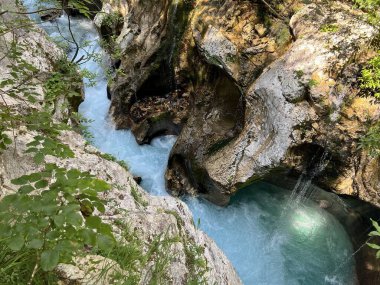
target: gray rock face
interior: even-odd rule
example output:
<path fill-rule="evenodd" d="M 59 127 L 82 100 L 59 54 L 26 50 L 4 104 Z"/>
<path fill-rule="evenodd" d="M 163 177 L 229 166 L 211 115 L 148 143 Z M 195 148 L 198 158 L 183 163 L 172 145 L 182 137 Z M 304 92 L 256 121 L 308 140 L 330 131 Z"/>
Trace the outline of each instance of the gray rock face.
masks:
<path fill-rule="evenodd" d="M 265 179 L 269 173 L 292 169 L 299 173 L 311 159 L 315 149 L 326 149 L 333 159 L 317 183 L 338 193 L 357 196 L 380 206 L 380 197 L 375 189 L 379 186 L 378 172 L 370 173 L 369 168 L 357 169 L 358 161 L 371 161 L 371 169 L 378 169 L 379 162 L 358 149 L 358 142 L 367 129 L 365 121 L 379 119 L 379 105 L 366 98 L 358 98 L 357 79 L 361 65 L 370 54 L 369 45 L 376 31 L 364 21 L 362 13 L 338 1 L 327 4 L 317 0 L 312 4 L 294 3 L 282 11 L 282 15 L 290 18 L 289 25 L 275 17 L 260 4 L 249 1 L 228 0 L 218 4 L 208 0 L 198 0 L 193 3 L 193 10 L 184 18 L 181 3 L 175 13 L 182 16 L 173 18 L 166 0 L 157 0 L 153 4 L 159 8 L 145 7 L 141 1 L 110 3 L 102 7 L 109 12 L 116 9 L 124 12 L 124 27 L 117 41 L 122 52 L 120 72 L 111 88 L 112 102 L 111 113 L 120 128 L 131 128 L 140 143 L 145 143 L 159 133 L 181 133 L 171 155 L 169 166 L 166 176 L 169 188 L 173 194 L 200 192 L 215 203 L 225 204 L 233 192 L 256 179 Z M 173 19 L 182 24 L 188 19 L 188 24 L 181 35 L 180 46 L 173 38 L 169 26 Z M 176 93 L 162 96 L 168 90 L 165 78 L 174 78 Z M 161 63 L 166 60 L 174 65 L 168 74 Z"/>
<path fill-rule="evenodd" d="M 110 44 L 119 46 L 119 52 L 122 56 L 116 59 L 120 62 L 119 69 L 123 71 L 117 75 L 110 87 L 110 92 L 112 95 L 112 103 L 111 112 L 118 127 L 134 127 L 134 122 L 129 113 L 130 109 L 137 99 L 135 95 L 138 90 L 153 71 L 157 69 L 162 60 L 160 53 L 160 49 L 163 45 L 169 29 L 170 9 L 170 1 L 162 0 L 157 0 L 147 5 L 145 1 L 122 1 L 117 4 L 112 2 L 105 1 L 103 8 L 103 12 L 97 15 L 95 22 L 100 28 L 106 16 L 116 12 L 121 13 L 124 19 L 124 23 L 120 33 L 117 37 L 116 42 Z"/>
<path fill-rule="evenodd" d="M 189 25 L 184 37 L 184 46 L 179 57 L 178 74 L 186 82 L 186 75 L 194 77 L 190 84 L 188 78 L 186 87 L 191 94 L 191 108 L 189 112 L 187 121 L 172 152 L 167 173 L 168 188 L 176 195 L 185 192 L 195 193 L 197 189 L 209 199 L 217 203 L 226 203 L 228 199 L 220 194 L 221 184 L 210 177 L 205 165 L 209 159 L 235 140 L 242 131 L 245 124 L 247 103 L 244 97 L 250 83 L 264 67 L 280 55 L 280 45 L 276 40 L 276 33 L 274 28 L 266 29 L 266 33 L 260 33 L 254 28 L 255 24 L 260 25 L 259 7 L 253 3 L 234 1 L 225 1 L 222 5 L 215 7 L 208 1 L 198 1 L 196 8 L 191 15 Z M 231 177 L 226 175 L 225 179 L 231 183 Z M 275 26 L 282 26 L 277 21 L 273 20 Z M 288 31 L 283 35 L 290 36 Z"/>
<path fill-rule="evenodd" d="M 344 118 L 346 110 L 339 102 L 350 102 L 357 92 L 350 84 L 355 80 L 355 73 L 348 71 L 352 68 L 351 63 L 357 61 L 357 54 L 368 46 L 376 32 L 374 28 L 361 20 L 359 15 L 343 4 L 335 1 L 333 5 L 315 4 L 306 5 L 291 18 L 290 24 L 295 40 L 284 54 L 271 64 L 266 66 L 258 77 L 252 79 L 245 89 L 241 77 L 241 69 L 231 58 L 240 53 L 234 44 L 211 26 L 220 19 L 209 20 L 209 25 L 202 38 L 194 31 L 194 38 L 199 51 L 208 63 L 218 66 L 235 81 L 242 93 L 243 107 L 237 112 L 244 112 L 243 127 L 232 135 L 213 152 L 204 151 L 204 146 L 210 142 L 203 137 L 211 135 L 208 129 L 210 110 L 194 107 L 173 151 L 167 174 L 168 184 L 174 193 L 181 193 L 185 188 L 192 193 L 191 184 L 200 190 L 206 197 L 220 204 L 226 203 L 230 194 L 253 180 L 265 178 L 270 172 L 280 168 L 289 168 L 302 169 L 309 157 L 305 154 L 310 152 L 307 146 L 318 145 L 332 153 L 336 163 L 342 165 L 342 173 L 352 170 L 359 134 L 365 130 L 356 122 L 361 119 L 351 117 L 351 123 L 355 125 L 355 130 L 343 130 L 342 126 L 344 119 L 334 121 L 332 114 L 337 113 Z M 353 188 L 355 178 L 351 179 L 350 185 L 343 179 L 329 170 L 324 174 L 331 180 L 324 184 L 341 194 L 344 187 Z M 361 106 L 376 119 L 379 115 L 379 109 L 377 104 L 370 108 L 369 98 Z M 258 46 L 250 47 L 246 46 L 245 52 L 253 54 L 257 53 Z M 295 159 L 294 149 L 301 150 L 300 159 Z M 364 186 L 356 186 L 359 193 L 366 193 Z M 372 203 L 378 204 L 380 200 L 372 198 Z M 351 138 L 343 140 L 344 132 Z M 326 27 L 334 26 L 333 30 L 326 31 Z M 186 149 L 198 151 L 194 154 Z M 210 109 L 218 104 L 212 103 Z M 226 100 L 224 106 L 229 106 Z M 343 191 L 351 192 L 347 188 Z"/>
<path fill-rule="evenodd" d="M 238 50 L 236 46 L 219 31 L 216 27 L 210 26 L 203 37 L 195 30 L 194 37 L 196 42 L 199 46 L 199 49 L 203 55 L 204 54 L 207 61 L 211 64 L 216 65 L 222 69 L 226 70 L 229 75 L 233 76 L 236 71 L 233 60 L 238 54 Z"/>
<path fill-rule="evenodd" d="M 117 38 L 114 42 L 110 41 L 111 50 L 116 51 L 115 66 L 118 71 L 109 87 L 111 102 L 111 114 L 117 127 L 131 129 L 140 144 L 149 142 L 156 134 L 178 134 L 184 122 L 189 103 L 189 96 L 175 91 L 181 87 L 175 81 L 174 60 L 176 56 L 181 34 L 186 22 L 188 4 L 181 1 L 175 2 L 164 0 L 154 0 L 148 4 L 144 1 L 123 1 L 116 3 L 112 1 L 105 1 L 102 12 L 97 15 L 95 22 L 101 31 L 109 31 L 103 34 L 111 34 Z M 112 25 L 107 27 L 108 19 L 117 14 L 123 19 L 123 26 Z M 104 37 L 110 40 L 110 35 Z"/>

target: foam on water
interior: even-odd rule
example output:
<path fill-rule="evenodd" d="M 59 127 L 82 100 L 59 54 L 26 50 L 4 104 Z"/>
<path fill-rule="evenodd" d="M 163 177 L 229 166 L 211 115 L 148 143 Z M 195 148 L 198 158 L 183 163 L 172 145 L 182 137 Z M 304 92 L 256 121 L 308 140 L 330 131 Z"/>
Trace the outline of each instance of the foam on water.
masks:
<path fill-rule="evenodd" d="M 354 261 L 348 258 L 352 253 L 352 246 L 346 233 L 336 219 L 313 203 L 307 201 L 297 209 L 283 214 L 284 208 L 288 205 L 289 192 L 271 185 L 264 183 L 249 187 L 234 197 L 228 207 L 222 208 L 201 199 L 189 197 L 183 199 L 193 212 L 195 222 L 200 219 L 201 228 L 210 235 L 233 263 L 245 284 L 280 285 L 304 284 L 308 285 L 331 284 L 349 285 L 354 283 Z M 85 86 L 85 99 L 79 110 L 82 115 L 93 121 L 88 124 L 89 132 L 93 135 L 92 144 L 101 150 L 127 162 L 132 173 L 142 177 L 144 189 L 155 195 L 166 195 L 164 176 L 169 154 L 176 138 L 172 136 L 161 137 L 154 140 L 151 145 L 139 146 L 130 131 L 115 129 L 108 116 L 108 111 L 110 104 L 106 94 L 106 81 L 103 63 L 91 60 L 80 66 L 98 74 L 95 86 Z M 89 20 L 73 19 L 73 30 L 78 41 L 90 41 L 91 45 L 86 48 L 88 52 L 94 50 L 102 54 L 106 62 L 106 57 L 98 43 L 99 36 Z M 42 24 L 51 37 L 60 35 L 53 24 Z M 64 33 L 67 22 L 67 18 L 63 16 L 56 21 Z M 32 11 L 34 1 L 30 0 L 26 3 Z M 82 51 L 78 58 L 86 53 Z M 340 266 L 339 272 L 334 271 Z"/>
<path fill-rule="evenodd" d="M 81 64 L 79 68 L 89 70 L 97 75 L 95 85 L 89 84 L 89 80 L 85 80 L 85 99 L 78 109 L 81 115 L 91 121 L 87 124 L 89 133 L 94 137 L 90 139 L 91 143 L 103 152 L 111 154 L 119 159 L 125 161 L 134 175 L 141 176 L 143 180 L 142 186 L 149 190 L 153 195 L 168 195 L 165 189 L 164 172 L 170 151 L 176 140 L 176 136 L 167 136 L 154 139 L 150 145 L 139 146 L 131 132 L 127 130 L 116 130 L 108 115 L 110 104 L 106 94 L 107 82 L 105 71 L 108 65 L 108 58 L 102 49 L 99 44 L 99 35 L 92 22 L 86 19 L 71 18 L 71 28 L 77 42 L 87 47 L 80 50 L 77 59 L 92 53 L 98 54 L 97 58 L 101 58 L 101 61 L 92 59 Z M 68 27 L 68 20 L 66 16 L 62 16 L 56 20 L 57 21 L 41 23 L 42 26 L 53 40 L 57 41 L 67 42 L 60 37 L 62 33 L 66 39 L 70 39 Z M 31 11 L 38 9 L 34 5 L 35 0 L 28 0 L 23 2 L 27 8 Z M 69 59 L 71 59 L 75 51 L 72 46 L 69 55 Z"/>

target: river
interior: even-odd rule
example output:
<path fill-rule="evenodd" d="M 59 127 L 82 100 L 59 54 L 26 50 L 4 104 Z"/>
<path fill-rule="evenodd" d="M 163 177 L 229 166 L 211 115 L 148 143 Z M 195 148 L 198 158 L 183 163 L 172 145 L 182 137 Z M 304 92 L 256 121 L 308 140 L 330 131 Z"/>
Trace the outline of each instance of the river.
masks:
<path fill-rule="evenodd" d="M 353 250 L 350 240 L 342 225 L 330 214 L 311 201 L 306 201 L 294 208 L 289 209 L 290 191 L 264 183 L 259 183 L 250 186 L 238 193 L 227 207 L 219 207 L 199 198 L 191 197 L 183 197 L 184 201 L 192 211 L 195 222 L 200 224 L 200 228 L 213 238 L 233 264 L 245 285 L 317 285 L 322 284 L 351 285 L 355 284 L 355 262 L 351 257 Z M 176 140 L 175 135 L 155 138 L 150 145 L 138 146 L 132 133 L 127 130 L 116 130 L 107 113 L 111 102 L 107 98 L 107 80 L 105 74 L 107 67 L 107 57 L 99 44 L 99 35 L 90 20 L 74 18 L 72 22 L 72 28 L 76 40 L 81 43 L 88 42 L 85 52 L 95 52 L 101 55 L 102 62 L 91 60 L 81 65 L 82 69 L 97 73 L 96 82 L 92 87 L 85 79 L 85 99 L 78 110 L 85 118 L 91 120 L 86 126 L 93 137 L 89 141 L 101 151 L 112 155 L 128 164 L 132 173 L 143 178 L 142 187 L 152 195 L 166 195 L 164 175 L 170 151 Z M 61 37 L 56 26 L 58 24 L 62 33 L 68 38 L 67 18 L 63 16 L 52 23 L 40 24 L 56 42 Z M 34 0 L 29 0 L 24 2 L 29 10 L 33 10 Z M 78 58 L 86 54 L 82 49 Z M 69 57 L 73 55 L 73 50 L 69 50 Z"/>

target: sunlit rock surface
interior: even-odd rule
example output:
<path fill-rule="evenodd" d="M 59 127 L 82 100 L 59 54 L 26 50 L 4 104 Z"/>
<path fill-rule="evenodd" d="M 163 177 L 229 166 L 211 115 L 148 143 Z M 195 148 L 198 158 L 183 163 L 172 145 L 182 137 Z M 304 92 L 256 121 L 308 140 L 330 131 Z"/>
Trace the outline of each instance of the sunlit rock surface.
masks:
<path fill-rule="evenodd" d="M 379 186 L 379 162 L 357 148 L 360 138 L 366 133 L 369 123 L 379 118 L 379 105 L 370 98 L 358 97 L 358 78 L 362 64 L 371 56 L 371 42 L 377 31 L 363 20 L 363 14 L 338 0 L 328 4 L 318 0 L 310 4 L 280 0 L 284 12 L 278 18 L 263 4 L 246 1 L 225 1 L 221 3 L 207 0 L 195 0 L 191 7 L 185 5 L 188 1 L 174 1 L 170 6 L 167 1 L 156 0 L 153 5 L 145 8 L 140 1 L 115 3 L 107 2 L 102 9 L 107 13 L 120 12 L 124 18 L 124 25 L 117 39 L 121 54 L 117 75 L 109 90 L 112 97 L 111 114 L 120 128 L 131 128 L 139 143 L 146 143 L 159 134 L 180 134 L 170 158 L 167 175 L 168 187 L 173 194 L 201 192 L 204 196 L 220 204 L 227 203 L 231 194 L 249 182 L 267 177 L 274 172 L 281 177 L 290 169 L 294 173 L 300 173 L 311 160 L 316 149 L 329 151 L 331 162 L 319 180 L 319 184 L 338 193 L 351 195 L 380 206 L 380 198 L 376 190 Z M 173 20 L 182 27 L 187 22 L 184 29 L 171 30 Z M 100 27 L 104 14 L 99 14 L 96 21 Z M 281 17 L 289 18 L 289 24 L 285 24 Z"/>
<path fill-rule="evenodd" d="M 272 51 L 254 77 L 242 76 L 241 60 L 236 60 L 242 53 L 241 45 L 248 47 L 248 42 L 228 38 L 228 32 L 213 27 L 216 23 L 227 21 L 211 13 L 207 14 L 204 30 L 198 33 L 193 32 L 197 50 L 210 65 L 216 66 L 231 78 L 231 86 L 235 85 L 241 91 L 240 105 L 230 103 L 235 92 L 225 94 L 220 90 L 204 94 L 203 89 L 195 89 L 193 106 L 189 113 L 189 118 L 173 150 L 167 175 L 169 188 L 175 193 L 197 189 L 209 199 L 222 204 L 228 202 L 228 196 L 237 189 L 254 180 L 264 178 L 276 171 L 291 169 L 301 171 L 312 158 L 318 148 L 327 150 L 333 158 L 319 183 L 339 193 L 353 195 L 377 205 L 380 201 L 375 189 L 379 184 L 378 161 L 370 158 L 363 152 L 358 150 L 359 139 L 366 131 L 365 117 L 375 121 L 379 116 L 379 105 L 368 98 L 358 98 L 357 78 L 360 64 L 365 57 L 371 41 L 377 31 L 361 19 L 360 13 L 337 1 L 327 5 L 320 3 L 306 5 L 291 17 L 289 28 L 293 36 L 293 42 L 288 48 L 285 44 L 280 49 L 267 31 L 266 52 Z M 240 119 L 236 118 L 224 127 L 219 123 L 223 131 L 207 127 L 216 118 L 225 123 L 229 121 L 222 119 L 229 107 L 232 113 L 241 115 Z M 369 161 L 368 167 L 357 167 L 359 161 Z M 249 47 L 259 47 L 257 43 L 250 41 Z M 226 5 L 213 9 L 222 12 Z M 220 133 L 220 137 L 212 139 L 213 133 Z M 266 34 L 259 31 L 257 26 L 253 33 Z M 205 9 L 201 0 L 199 10 Z M 252 54 L 252 59 L 263 55 Z M 207 86 L 213 88 L 215 80 Z M 224 108 L 220 107 L 219 98 Z"/>

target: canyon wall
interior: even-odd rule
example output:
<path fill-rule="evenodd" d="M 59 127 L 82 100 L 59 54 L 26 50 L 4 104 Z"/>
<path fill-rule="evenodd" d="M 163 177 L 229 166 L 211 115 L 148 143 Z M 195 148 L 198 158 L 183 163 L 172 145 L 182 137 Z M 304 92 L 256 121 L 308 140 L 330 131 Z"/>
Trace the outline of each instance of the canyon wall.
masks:
<path fill-rule="evenodd" d="M 123 29 L 117 40 L 122 50 L 115 83 L 111 83 L 112 113 L 120 127 L 132 128 L 140 143 L 148 142 L 155 135 L 167 133 L 180 134 L 172 152 L 166 176 L 169 190 L 175 195 L 197 192 L 220 205 L 228 203 L 230 195 L 255 180 L 280 178 L 289 175 L 297 176 L 327 153 L 330 162 L 325 170 L 315 181 L 320 185 L 339 194 L 348 194 L 378 206 L 380 202 L 377 189 L 379 185 L 379 161 L 358 147 L 360 138 L 365 135 L 369 125 L 379 118 L 379 103 L 372 98 L 359 96 L 358 79 L 362 64 L 374 54 L 371 45 L 379 32 L 364 20 L 365 14 L 340 1 L 331 2 L 317 1 L 307 4 L 296 1 L 276 1 L 275 11 L 260 1 L 198 1 L 179 1 L 179 5 L 163 11 L 160 17 L 153 11 L 135 21 L 137 33 L 131 34 L 131 19 L 136 13 L 126 13 Z M 140 61 L 141 54 L 150 59 L 152 51 L 166 50 L 167 40 L 175 46 L 165 53 L 166 64 L 154 64 L 150 60 Z M 153 21 L 163 27 L 156 35 L 155 48 L 151 48 L 151 40 L 142 36 L 148 24 L 154 27 Z M 183 28 L 172 31 L 171 18 L 187 20 Z M 137 2 L 124 4 L 129 11 L 140 11 L 144 6 Z M 168 73 L 173 83 L 159 87 Z M 156 0 L 152 6 L 167 7 L 168 2 Z M 163 57 L 156 51 L 154 59 Z M 163 65 L 170 71 L 165 74 Z M 151 69 L 145 74 L 148 65 Z M 139 42 L 139 49 L 134 43 Z"/>
<path fill-rule="evenodd" d="M 57 140 L 74 151 L 72 157 L 63 158 L 47 155 L 46 159 L 47 163 L 53 163 L 65 169 L 77 169 L 91 174 L 108 182 L 113 188 L 104 193 L 102 197 L 109 202 L 104 213 L 97 213 L 103 221 L 111 225 L 116 236 L 126 230 L 125 225 L 129 226 L 133 234 L 143 244 L 143 250 L 147 251 L 153 241 L 159 237 L 163 237 L 171 241 L 164 256 L 170 261 L 164 273 L 169 284 L 186 284 L 194 274 L 200 274 L 195 263 L 200 261 L 190 259 L 195 257 L 203 260 L 205 268 L 205 277 L 208 284 L 241 284 L 240 280 L 231 264 L 212 240 L 195 226 L 191 213 L 185 204 L 178 199 L 171 197 L 154 197 L 149 195 L 137 185 L 130 173 L 123 167 L 93 147 L 74 129 L 62 131 Z M 22 28 L 16 30 L 16 34 L 7 33 L 1 36 L 0 67 L 1 72 L 0 81 L 4 82 L 11 72 L 9 63 L 14 60 L 7 51 L 12 41 L 16 38 L 29 49 L 22 54 L 23 60 L 35 68 L 36 75 L 31 79 L 37 95 L 37 100 L 35 104 L 30 104 L 16 95 L 2 94 L 0 108 L 12 108 L 19 116 L 27 116 L 30 112 L 41 110 L 46 107 L 45 86 L 47 79 L 56 69 L 58 62 L 63 56 L 63 52 L 49 40 L 46 33 L 30 22 Z M 0 153 L 0 199 L 16 191 L 18 187 L 10 181 L 23 175 L 39 171 L 44 167 L 40 164 L 36 164 L 32 153 L 28 153 L 28 143 L 32 142 L 37 135 L 45 136 L 44 130 L 41 126 L 33 129 L 21 120 L 5 133 L 13 140 L 6 150 Z M 64 284 L 104 284 L 102 280 L 96 282 L 96 274 L 103 270 L 99 262 L 104 265 L 104 258 L 97 256 L 89 256 L 96 261 L 93 265 L 86 264 L 81 258 L 75 260 L 75 264 L 60 264 L 57 271 Z M 141 284 L 147 284 L 152 273 L 154 257 L 150 263 L 136 265 L 141 278 Z M 68 113 L 61 108 L 68 105 L 57 99 L 55 103 L 59 105 L 50 109 L 54 123 L 59 124 L 63 123 L 61 113 Z M 22 21 L 27 21 L 26 17 L 6 13 L 0 17 L 4 23 L 10 24 L 14 23 L 16 17 L 21 17 Z M 15 9 L 13 1 L 6 1 L 0 5 L 1 9 Z M 130 241 L 120 240 L 126 244 Z M 63 111 L 58 114 L 57 109 Z M 92 273 L 88 275 L 89 268 Z M 67 97 L 68 93 L 61 96 Z M 10 86 L 8 90 L 14 88 Z M 76 108 L 72 106 L 66 108 Z"/>

